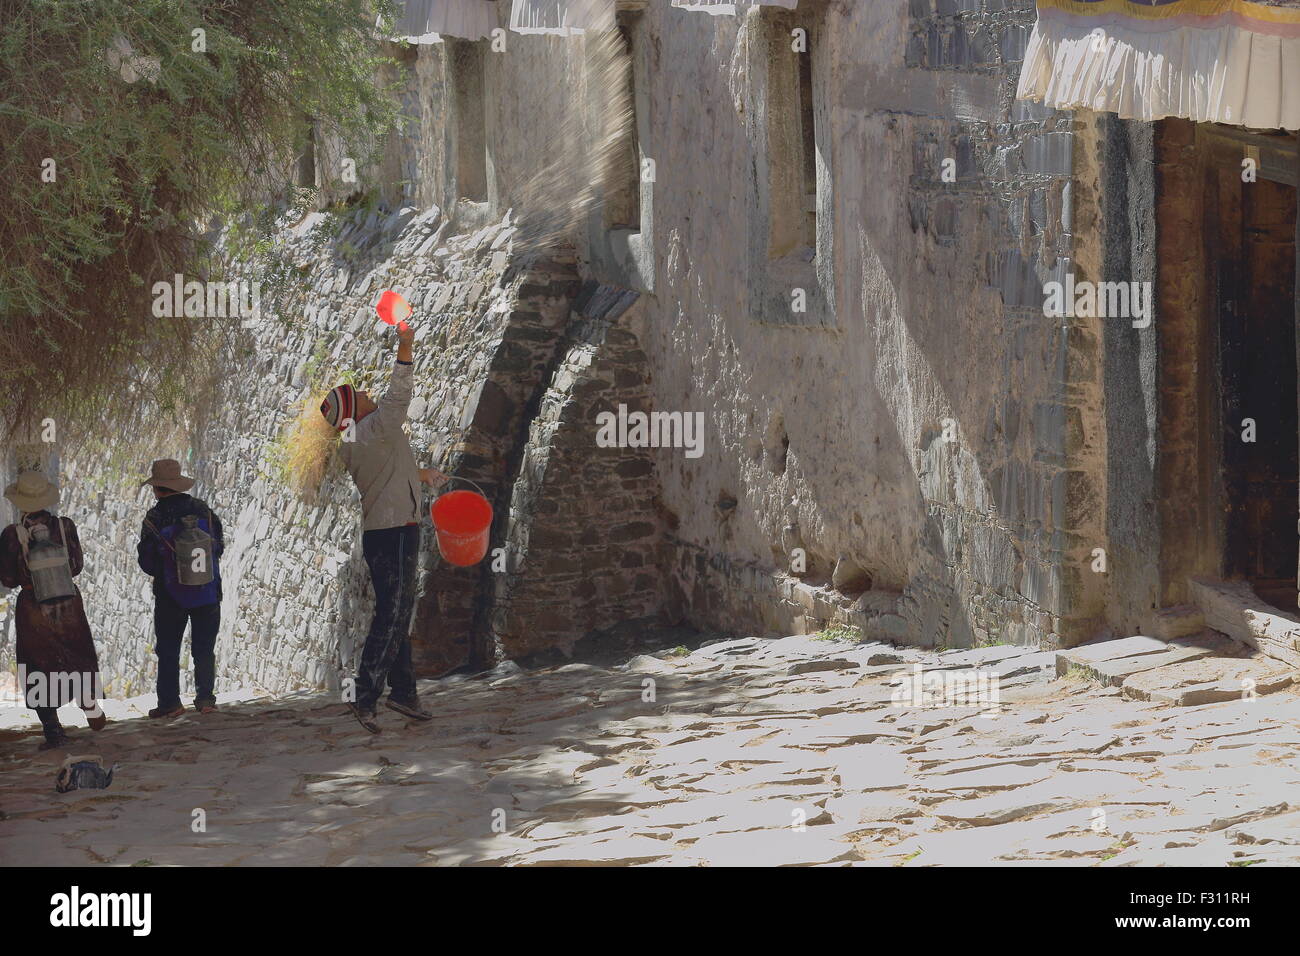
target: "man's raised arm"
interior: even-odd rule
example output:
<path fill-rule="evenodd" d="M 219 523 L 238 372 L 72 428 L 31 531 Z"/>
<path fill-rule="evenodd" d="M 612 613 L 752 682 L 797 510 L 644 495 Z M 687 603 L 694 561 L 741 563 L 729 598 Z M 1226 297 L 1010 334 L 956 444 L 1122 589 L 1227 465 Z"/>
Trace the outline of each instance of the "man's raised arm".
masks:
<path fill-rule="evenodd" d="M 391 378 L 389 388 L 378 403 L 376 414 L 379 418 L 383 429 L 399 428 L 406 419 L 412 394 L 413 382 L 413 349 L 414 329 L 398 330 L 398 346 L 396 363 Z"/>

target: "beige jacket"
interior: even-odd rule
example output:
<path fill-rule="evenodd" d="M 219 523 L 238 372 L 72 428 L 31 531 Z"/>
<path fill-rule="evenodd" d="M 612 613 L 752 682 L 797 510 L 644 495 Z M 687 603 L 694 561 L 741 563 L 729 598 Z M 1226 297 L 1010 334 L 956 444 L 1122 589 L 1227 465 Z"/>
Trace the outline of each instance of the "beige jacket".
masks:
<path fill-rule="evenodd" d="M 411 364 L 398 362 L 393 371 L 389 389 L 379 401 L 377 409 L 356 423 L 353 442 L 342 441 L 340 446 L 342 458 L 361 495 L 363 511 L 363 530 L 368 531 L 402 526 L 420 520 L 421 488 L 419 468 L 403 428 L 411 398 L 413 369 Z"/>

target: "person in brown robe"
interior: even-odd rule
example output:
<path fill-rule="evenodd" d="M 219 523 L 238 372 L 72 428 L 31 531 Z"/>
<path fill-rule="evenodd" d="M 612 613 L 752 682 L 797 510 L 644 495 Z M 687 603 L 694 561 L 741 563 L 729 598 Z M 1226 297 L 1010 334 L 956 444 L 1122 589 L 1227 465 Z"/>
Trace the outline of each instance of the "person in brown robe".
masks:
<path fill-rule="evenodd" d="M 20 524 L 29 530 L 39 524 L 48 528 L 51 541 L 66 546 L 72 576 L 79 575 L 83 566 L 83 553 L 74 522 L 51 513 L 58 501 L 58 490 L 38 472 L 25 472 L 4 493 L 22 514 L 19 523 L 7 526 L 0 535 L 0 583 L 9 588 L 21 588 L 17 600 L 15 618 L 16 641 L 15 653 L 27 705 L 36 711 L 44 731 L 43 751 L 67 746 L 69 739 L 57 716 L 58 707 L 75 700 L 85 712 L 89 726 L 100 731 L 107 721 L 98 703 L 100 680 L 96 651 L 79 588 L 69 597 L 38 604 L 18 532 Z"/>

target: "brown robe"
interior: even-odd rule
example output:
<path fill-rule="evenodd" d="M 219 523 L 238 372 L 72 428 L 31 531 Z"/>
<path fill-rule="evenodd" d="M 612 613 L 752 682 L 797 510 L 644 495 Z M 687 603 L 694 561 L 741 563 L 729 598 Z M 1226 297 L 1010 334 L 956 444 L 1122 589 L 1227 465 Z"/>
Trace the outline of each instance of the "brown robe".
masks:
<path fill-rule="evenodd" d="M 50 679 L 51 675 L 77 674 L 84 689 L 98 691 L 100 685 L 96 650 L 80 592 L 63 599 L 42 604 L 34 599 L 30 573 L 24 560 L 15 525 L 9 525 L 0 535 L 0 583 L 9 588 L 22 587 L 15 607 L 16 663 L 25 668 L 27 685 L 24 689 L 28 705 L 34 708 L 38 702 L 35 696 L 38 685 L 33 683 L 33 674 L 41 674 L 49 696 L 43 703 L 56 707 L 71 701 L 66 678 Z M 43 524 L 49 528 L 51 540 L 64 544 L 64 528 L 68 531 L 66 543 L 72 574 L 77 576 L 83 568 L 83 554 L 75 526 L 70 519 L 59 520 L 45 510 L 26 515 L 27 525 Z"/>

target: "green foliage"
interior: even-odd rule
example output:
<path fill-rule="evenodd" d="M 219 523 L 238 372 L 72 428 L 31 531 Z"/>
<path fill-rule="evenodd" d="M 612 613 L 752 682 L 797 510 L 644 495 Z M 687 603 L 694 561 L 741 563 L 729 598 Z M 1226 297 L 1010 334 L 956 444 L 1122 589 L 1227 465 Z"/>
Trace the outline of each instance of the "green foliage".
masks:
<path fill-rule="evenodd" d="M 333 344 L 334 335 L 322 335 L 317 340 L 305 365 L 303 373 L 309 393 L 321 390 L 325 387 L 325 373 L 330 355 L 330 351 Z"/>
<path fill-rule="evenodd" d="M 1101 861 L 1107 861 L 1114 858 L 1126 849 L 1136 844 L 1136 841 L 1126 841 L 1122 838 L 1118 838 L 1111 845 L 1106 852 L 1102 854 Z"/>
<path fill-rule="evenodd" d="M 832 625 L 820 631 L 814 636 L 814 640 L 825 641 L 850 641 L 856 643 L 862 643 L 865 638 L 860 629 L 854 626 Z"/>
<path fill-rule="evenodd" d="M 1092 681 L 1095 677 L 1094 673 L 1079 665 L 1071 664 L 1068 669 L 1061 679 L 1066 681 L 1083 683 Z"/>
<path fill-rule="evenodd" d="M 236 280 L 240 266 L 273 255 L 265 236 L 276 214 L 306 208 L 312 197 L 291 185 L 293 162 L 312 134 L 318 141 L 341 142 L 362 169 L 394 119 L 396 100 L 377 84 L 384 23 L 392 22 L 393 0 L 0 0 L 0 177 L 10 194 L 0 211 L 0 402 L 8 426 L 35 415 L 58 414 L 63 422 L 121 421 L 127 410 L 144 406 L 177 411 L 189 393 L 193 369 L 211 367 L 211 357 L 233 331 L 222 319 L 154 317 L 152 284 L 181 272 L 188 279 Z M 222 256 L 217 257 L 213 218 L 227 226 Z"/>

